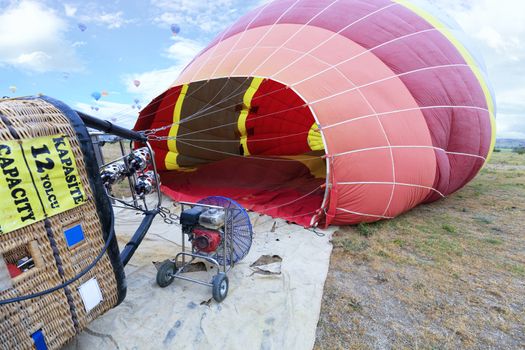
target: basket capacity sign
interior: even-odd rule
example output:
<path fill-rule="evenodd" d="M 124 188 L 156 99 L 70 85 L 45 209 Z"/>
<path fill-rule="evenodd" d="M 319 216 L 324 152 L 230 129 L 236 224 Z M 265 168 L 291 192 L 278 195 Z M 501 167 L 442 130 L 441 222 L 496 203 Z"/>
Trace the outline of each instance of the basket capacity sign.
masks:
<path fill-rule="evenodd" d="M 46 218 L 71 209 L 86 202 L 86 198 L 72 150 L 68 139 L 64 136 L 57 135 L 26 140 L 0 141 L 0 234 L 10 232 Z"/>

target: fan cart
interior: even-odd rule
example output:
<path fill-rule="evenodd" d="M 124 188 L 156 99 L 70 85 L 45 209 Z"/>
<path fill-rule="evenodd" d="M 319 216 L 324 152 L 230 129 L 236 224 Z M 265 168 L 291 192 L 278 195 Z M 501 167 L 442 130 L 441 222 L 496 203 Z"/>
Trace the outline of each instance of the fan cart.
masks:
<path fill-rule="evenodd" d="M 182 251 L 176 255 L 174 259 L 166 260 L 159 266 L 157 276 L 157 284 L 161 287 L 165 287 L 171 284 L 175 278 L 192 282 L 211 287 L 213 299 L 220 303 L 226 298 L 229 287 L 229 282 L 227 274 L 234 265 L 247 255 L 252 243 L 252 228 L 248 214 L 237 202 L 224 197 L 215 196 L 205 198 L 197 203 L 180 202 L 181 206 L 180 223 L 182 227 Z M 210 281 L 199 280 L 184 275 L 186 268 L 196 260 L 203 260 L 216 267 L 216 273 Z"/>

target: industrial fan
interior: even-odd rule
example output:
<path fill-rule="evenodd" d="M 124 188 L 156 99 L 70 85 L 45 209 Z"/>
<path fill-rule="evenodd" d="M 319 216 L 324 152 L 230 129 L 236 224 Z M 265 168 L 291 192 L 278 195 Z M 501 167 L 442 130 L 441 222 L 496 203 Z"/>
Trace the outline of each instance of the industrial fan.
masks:
<path fill-rule="evenodd" d="M 196 203 L 181 202 L 182 208 L 180 218 L 180 223 L 182 227 L 182 251 L 172 260 L 166 260 L 159 266 L 157 276 L 157 283 L 161 288 L 169 285 L 177 278 L 205 285 L 212 287 L 213 298 L 219 303 L 226 298 L 229 287 L 229 282 L 226 274 L 233 266 L 247 255 L 251 246 L 253 231 L 248 213 L 236 202 L 228 198 L 217 196 L 211 196 L 203 199 Z M 186 269 L 195 259 L 204 260 L 217 267 L 217 272 L 211 282 L 198 280 L 182 275 Z M 192 251 L 186 250 L 186 238 L 190 243 Z M 190 257 L 189 262 L 184 259 Z"/>
<path fill-rule="evenodd" d="M 252 243 L 252 227 L 248 213 L 238 203 L 231 199 L 219 196 L 211 196 L 200 200 L 197 204 L 202 204 L 216 206 L 228 209 L 226 212 L 228 213 L 224 219 L 224 226 L 230 228 L 225 231 L 225 235 L 231 235 L 231 237 L 224 237 L 223 242 L 226 246 L 226 255 L 223 254 L 223 250 L 219 249 L 215 251 L 215 259 L 221 264 L 225 261 L 227 265 L 231 265 L 231 262 L 236 263 L 245 257 L 249 251 Z"/>

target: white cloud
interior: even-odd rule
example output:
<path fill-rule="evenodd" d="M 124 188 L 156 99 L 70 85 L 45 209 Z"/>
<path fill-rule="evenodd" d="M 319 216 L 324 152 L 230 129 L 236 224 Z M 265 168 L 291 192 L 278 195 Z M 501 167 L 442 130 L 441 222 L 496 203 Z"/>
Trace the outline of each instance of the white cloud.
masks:
<path fill-rule="evenodd" d="M 131 128 L 133 127 L 138 116 L 138 110 L 132 108 L 132 103 L 128 104 L 124 104 L 100 100 L 93 104 L 79 103 L 74 104 L 75 109 L 98 118 L 108 120 L 116 123 L 120 126 Z M 94 111 L 91 107 L 98 107 L 98 111 Z"/>
<path fill-rule="evenodd" d="M 81 47 L 87 45 L 87 42 L 83 41 L 77 41 L 73 43 L 72 46 L 73 47 Z"/>
<path fill-rule="evenodd" d="M 498 127 L 498 137 L 518 137 L 525 138 L 525 92 L 523 88 L 525 81 L 525 1 L 519 0 L 484 0 L 472 1 L 440 0 L 439 5 L 448 12 L 462 27 L 467 34 L 479 48 L 486 61 L 488 73 L 495 90 L 498 107 L 497 123 Z"/>
<path fill-rule="evenodd" d="M 122 79 L 127 88 L 127 92 L 139 96 L 144 106 L 154 98 L 169 88 L 176 79 L 186 64 L 178 64 L 167 68 L 134 74 L 125 75 Z M 135 87 L 133 83 L 135 79 L 140 81 L 141 83 L 139 87 Z"/>
<path fill-rule="evenodd" d="M 169 88 L 179 75 L 184 68 L 196 55 L 205 45 L 193 40 L 181 37 L 176 37 L 173 44 L 165 50 L 164 55 L 174 61 L 173 65 L 164 69 L 160 69 L 132 74 L 128 74 L 122 77 L 123 82 L 128 92 L 140 97 L 144 105 Z M 133 83 L 134 80 L 138 80 L 142 83 L 137 88 Z"/>
<path fill-rule="evenodd" d="M 462 8 L 456 9 L 452 14 L 465 30 L 468 33 L 486 48 L 491 49 L 488 53 L 492 56 L 495 54 L 503 55 L 505 59 L 525 58 L 525 43 L 524 39 L 525 31 L 525 23 L 524 19 L 525 7 L 525 2 L 518 0 L 480 0 L 471 4 L 468 9 Z"/>
<path fill-rule="evenodd" d="M 69 4 L 63 5 L 66 16 L 73 18 L 79 22 L 85 24 L 90 24 L 103 26 L 109 29 L 117 29 L 122 27 L 127 24 L 134 22 L 134 20 L 126 19 L 123 11 L 109 12 L 102 9 L 99 4 L 88 2 L 78 6 Z"/>
<path fill-rule="evenodd" d="M 71 45 L 64 37 L 67 30 L 67 23 L 58 16 L 55 11 L 42 5 L 38 2 L 27 0 L 14 2 L 7 6 L 0 15 L 0 64 L 7 64 L 19 69 L 37 72 L 62 71 L 66 66 L 69 71 L 77 71 L 82 69 L 82 65 L 79 61 L 74 50 Z"/>
<path fill-rule="evenodd" d="M 124 25 L 131 22 L 131 20 L 124 19 L 124 15 L 122 11 L 111 13 L 106 13 L 104 12 L 88 16 L 80 16 L 80 19 L 84 22 L 88 23 L 92 23 L 98 25 L 106 26 L 109 29 L 116 29 L 120 28 Z"/>
<path fill-rule="evenodd" d="M 196 41 L 180 37 L 178 38 L 174 38 L 175 42 L 166 50 L 165 55 L 169 58 L 173 59 L 181 63 L 181 64 L 188 63 L 204 48 L 204 45 Z"/>
<path fill-rule="evenodd" d="M 249 9 L 260 4 L 257 2 L 250 2 L 238 0 L 180 0 L 176 1 L 170 0 L 151 0 L 152 5 L 157 9 L 158 15 L 153 21 L 164 26 L 168 26 L 173 23 L 181 24 L 183 31 L 185 26 L 194 26 L 207 33 L 216 33 L 223 29 L 238 18 L 240 13 L 244 13 L 246 9 Z"/>
<path fill-rule="evenodd" d="M 70 17 L 74 17 L 75 16 L 78 9 L 76 6 L 69 4 L 64 4 L 64 10 L 66 14 L 66 16 Z"/>

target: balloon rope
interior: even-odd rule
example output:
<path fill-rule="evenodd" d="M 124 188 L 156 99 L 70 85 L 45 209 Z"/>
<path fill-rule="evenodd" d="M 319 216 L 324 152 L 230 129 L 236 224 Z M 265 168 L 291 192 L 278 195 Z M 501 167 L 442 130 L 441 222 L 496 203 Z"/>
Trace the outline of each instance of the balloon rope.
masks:
<path fill-rule="evenodd" d="M 166 140 L 169 139 L 181 140 L 186 141 L 198 142 L 221 143 L 239 143 L 239 140 L 231 140 L 209 139 L 197 139 L 193 138 L 186 139 L 179 137 L 167 137 Z M 252 142 L 257 142 L 270 141 L 290 138 L 291 137 L 298 136 L 311 133 L 309 132 L 311 131 L 304 131 L 302 132 L 280 136 L 266 138 L 256 139 L 250 140 L 250 144 Z M 164 141 L 163 137 L 158 139 L 163 139 Z"/>
<path fill-rule="evenodd" d="M 251 49 L 243 58 L 242 60 L 238 62 L 234 69 L 232 69 L 230 74 L 220 90 L 217 93 L 204 107 L 205 107 L 219 95 L 223 90 L 227 84 L 233 73 L 236 70 L 240 63 L 244 61 L 258 44 L 264 40 L 274 27 L 294 6 L 300 2 L 300 0 L 296 0 L 292 5 L 288 7 L 286 11 L 282 13 L 280 17 L 273 23 L 265 33 Z M 214 71 L 210 76 L 214 76 L 217 70 L 222 64 L 224 60 L 235 48 L 244 36 L 250 26 L 270 4 L 269 2 L 261 8 L 257 14 L 246 26 L 244 30 L 235 43 L 230 49 L 228 53 L 224 55 L 220 63 L 216 67 Z M 207 59 L 201 66 L 197 72 L 195 73 L 190 81 L 194 79 L 195 77 L 202 69 L 213 55 L 219 45 L 216 45 L 212 54 L 208 55 Z M 187 96 L 185 97 L 187 98 L 194 94 L 207 84 L 204 83 L 198 88 Z M 219 102 L 211 106 L 211 108 L 218 105 L 225 101 L 224 99 Z M 248 81 L 251 77 L 249 74 L 244 81 Z M 193 116 L 186 117 L 184 120 L 188 121 Z M 241 83 L 238 88 L 239 88 L 245 83 Z M 224 31 L 222 38 L 224 38 L 225 33 Z M 240 93 L 244 95 L 244 91 Z M 200 111 L 194 114 L 194 115 L 199 113 Z"/>
<path fill-rule="evenodd" d="M 212 53 L 208 55 L 206 59 L 195 72 L 189 80 L 189 81 L 193 81 L 196 77 L 208 63 L 211 58 L 213 57 L 219 46 L 218 44 L 222 42 L 227 33 L 232 29 L 236 22 L 233 22 L 228 28 L 228 29 L 223 32 L 220 38 L 217 42 L 217 45 L 214 46 Z M 232 52 L 232 51 L 237 45 L 244 36 L 250 26 L 261 14 L 270 4 L 270 1 L 263 6 L 259 10 L 257 14 L 245 27 L 240 37 L 232 48 L 231 48 L 229 53 L 225 57 Z M 200 88 L 192 92 L 189 96 L 196 93 L 202 86 Z M 218 66 L 217 64 L 216 68 L 224 61 L 220 61 L 222 62 Z M 183 70 L 185 71 L 189 65 Z M 215 75 L 215 70 L 214 73 Z"/>
<path fill-rule="evenodd" d="M 308 193 L 298 198 L 287 203 L 286 203 L 276 206 L 268 208 L 264 208 L 264 210 L 260 212 L 266 215 L 265 211 L 267 212 L 271 210 L 277 209 L 291 204 L 299 201 L 311 195 L 324 187 L 324 184 L 316 187 L 315 189 Z"/>
<path fill-rule="evenodd" d="M 303 55 L 299 57 L 277 72 L 272 75 L 272 78 L 285 70 L 289 68 L 302 59 L 316 50 L 320 48 L 331 40 L 350 28 L 351 27 L 360 22 L 387 9 L 391 7 L 400 5 L 396 3 L 392 3 L 368 14 L 353 22 L 344 27 L 338 31 L 333 33 L 332 35 L 317 45 L 313 48 L 303 53 Z"/>
<path fill-rule="evenodd" d="M 294 7 L 301 1 L 297 0 L 285 10 L 276 20 L 251 48 L 249 52 L 241 59 L 231 71 L 228 77 L 222 87 L 217 93 L 204 107 L 205 107 L 219 95 L 227 85 L 228 81 L 239 66 L 250 55 L 254 48 L 266 38 L 272 31 L 277 23 Z M 237 39 L 235 43 L 223 57 L 220 62 L 216 65 L 211 77 L 215 76 L 218 68 L 222 65 L 224 61 L 235 49 L 246 33 L 251 24 L 257 19 L 270 3 L 265 4 L 246 26 L 241 35 Z M 207 61 L 202 64 L 199 70 L 199 73 L 213 55 L 213 53 L 207 57 Z M 238 86 L 237 90 L 249 80 L 253 74 L 249 74 L 243 83 Z M 309 23 L 322 13 L 325 10 L 323 10 L 312 18 L 308 23 Z M 206 84 L 202 84 L 195 92 L 196 92 Z M 215 45 L 214 54 L 216 49 L 219 45 Z M 194 74 L 191 80 L 198 74 Z M 335 0 L 332 5 L 336 2 L 340 0 Z M 185 118 L 186 121 L 189 118 Z M 305 24 L 303 28 L 307 25 Z"/>
<path fill-rule="evenodd" d="M 341 62 L 322 71 L 312 75 L 299 82 L 294 84 L 293 86 L 306 81 L 313 78 L 342 64 L 352 60 L 366 53 L 394 42 L 411 36 L 419 34 L 437 30 L 438 29 L 433 28 L 413 33 L 400 37 L 394 39 L 385 43 L 383 43 L 373 48 L 368 49 L 365 51 L 355 56 Z M 314 48 L 305 53 L 297 59 L 294 62 L 304 57 L 312 52 L 317 48 L 321 47 L 324 43 L 328 42 L 328 41 L 353 25 L 363 20 L 388 8 L 398 4 L 391 4 L 369 14 L 354 22 L 345 27 L 320 44 Z M 285 69 L 291 66 L 290 64 L 271 76 L 270 79 Z M 144 117 L 148 117 L 150 115 L 139 116 L 139 120 Z M 166 106 L 167 109 L 173 106 Z M 252 75 L 254 74 L 252 71 Z"/>
<path fill-rule="evenodd" d="M 238 62 L 234 69 L 232 69 L 230 74 L 220 90 L 217 93 L 204 107 L 205 107 L 219 95 L 227 85 L 232 74 L 236 70 L 240 63 L 244 61 L 258 44 L 267 37 L 267 36 L 273 29 L 276 24 L 281 20 L 283 16 L 291 10 L 300 0 L 296 0 L 294 4 L 288 7 L 288 8 L 269 28 L 265 33 L 251 49 L 243 58 L 242 60 Z M 257 14 L 245 28 L 241 35 L 237 39 L 235 43 L 230 49 L 228 53 L 224 55 L 222 59 L 219 64 L 217 64 L 215 69 L 211 75 L 214 76 L 217 70 L 222 64 L 225 58 L 231 53 L 241 40 L 244 36 L 250 26 L 270 4 L 269 2 L 264 6 L 263 6 Z M 214 50 L 212 54 L 208 55 L 207 61 L 202 64 L 198 72 L 195 73 L 190 81 L 199 73 L 213 55 L 219 45 L 216 45 Z M 187 98 L 194 94 L 207 84 L 203 83 L 202 85 L 185 98 Z M 211 108 L 220 104 L 225 101 L 224 99 L 211 106 Z M 192 117 L 191 115 L 183 120 L 189 121 Z M 251 74 L 247 76 L 245 82 L 251 78 Z M 243 81 L 236 90 L 238 90 L 244 83 Z M 223 37 L 227 33 L 223 32 Z M 197 115 L 200 111 L 199 111 L 193 115 Z M 244 94 L 244 91 L 239 94 Z"/>
<path fill-rule="evenodd" d="M 334 0 L 331 4 L 327 6 L 321 11 L 316 14 L 296 32 L 290 37 L 279 47 L 261 63 L 255 68 L 249 76 L 252 76 L 264 63 L 268 61 L 271 56 L 272 56 L 286 45 L 290 41 L 302 31 L 310 23 L 327 10 L 339 0 Z M 232 71 L 232 74 L 237 68 L 250 54 L 253 50 L 271 31 L 276 23 L 278 23 L 281 18 L 297 4 L 297 1 L 285 11 L 269 29 L 259 40 L 243 58 L 244 59 L 240 60 Z M 351 26 L 370 16 L 397 4 L 390 4 L 354 22 L 342 29 L 338 33 L 334 33 L 331 37 L 315 47 L 318 48 L 343 31 L 347 29 Z M 233 50 L 237 45 L 240 39 L 240 37 L 235 45 L 231 47 L 228 53 L 224 55 L 220 64 L 216 68 L 212 75 L 213 77 L 218 67 L 224 60 Z M 299 58 L 294 61 L 295 63 L 316 49 L 314 48 L 307 52 L 302 54 Z M 242 39 L 246 31 L 246 27 L 245 30 L 241 36 Z M 231 73 L 229 77 L 231 77 Z"/>
<path fill-rule="evenodd" d="M 376 49 L 408 37 L 437 30 L 436 28 L 431 28 L 433 29 L 428 29 L 402 36 L 376 46 L 358 54 L 335 65 L 332 65 L 324 70 L 316 73 L 307 77 L 299 82 L 294 83 L 291 87 L 295 86 L 299 84 L 307 81 L 336 67 L 344 63 L 346 63 L 359 57 L 364 54 L 372 51 Z M 316 49 L 320 47 L 343 31 L 348 29 L 353 25 L 369 17 L 397 4 L 391 4 L 371 13 L 352 23 L 342 29 L 312 49 L 308 51 L 303 53 L 299 58 L 294 61 L 295 62 L 303 58 L 308 55 Z M 288 65 L 272 75 L 267 79 L 271 79 L 281 72 L 292 66 L 289 63 Z M 140 118 L 149 116 L 150 115 L 145 115 L 140 117 Z M 229 77 L 233 76 L 230 73 Z M 253 75 L 255 71 L 250 74 Z M 171 107 L 170 105 L 165 108 Z M 223 55 L 226 56 L 227 54 Z"/>
<path fill-rule="evenodd" d="M 214 54 L 218 47 L 218 45 L 215 45 L 211 54 L 207 56 L 207 59 L 193 75 L 190 81 L 192 81 L 195 77 L 206 65 L 210 59 Z M 265 4 L 267 5 L 262 6 L 259 12 L 249 24 L 245 27 L 244 32 L 246 32 L 248 28 L 251 24 L 270 3 Z M 117 111 L 115 115 L 112 116 L 115 118 L 120 118 L 123 116 L 130 117 L 134 117 L 130 115 L 124 115 L 125 109 L 121 109 L 120 111 Z M 233 22 L 227 29 L 223 31 L 218 43 L 220 42 L 236 23 L 237 22 Z M 194 91 L 193 91 L 185 98 L 191 97 L 206 84 L 203 85 Z M 184 73 L 191 64 L 195 59 L 194 59 L 186 66 L 180 74 Z M 196 58 L 203 54 L 205 49 L 203 49 L 200 53 L 196 55 Z M 136 119 L 139 120 L 145 117 L 147 117 L 150 115 L 143 115 L 145 116 L 140 116 Z M 211 102 L 220 92 L 214 97 L 209 101 Z M 250 78 L 246 78 L 247 81 Z M 172 92 L 173 95 L 176 92 Z M 223 85 L 227 85 L 226 83 Z M 171 106 L 167 106 L 168 108 Z"/>
<path fill-rule="evenodd" d="M 317 13 L 309 20 L 305 23 L 286 40 L 269 55 L 255 68 L 252 71 L 251 75 L 255 74 L 265 63 L 269 61 L 271 57 L 272 57 L 280 50 L 284 48 L 286 44 L 287 44 L 293 39 L 307 27 L 316 19 L 338 2 L 339 0 L 334 0 L 334 1 Z M 251 51 L 243 58 L 243 62 L 251 52 Z M 253 46 L 252 49 L 259 44 L 261 40 Z M 282 16 L 277 20 L 278 23 Z M 240 64 L 238 62 L 237 66 Z"/>
<path fill-rule="evenodd" d="M 450 64 L 446 65 L 441 65 L 422 68 L 394 75 L 371 82 L 358 86 L 353 87 L 313 101 L 305 103 L 305 105 L 298 107 L 309 107 L 347 93 L 358 90 L 364 87 L 368 87 L 388 80 L 406 76 L 410 74 L 431 70 L 443 68 L 450 68 L 454 67 L 461 68 L 471 68 L 466 64 Z M 294 84 L 287 87 L 283 87 L 285 88 L 275 90 L 267 94 L 257 97 L 262 98 L 263 96 L 278 92 L 278 91 L 291 88 L 298 84 Z M 211 112 L 198 116 L 199 118 L 210 115 L 216 112 Z M 222 108 L 216 111 L 221 111 L 235 106 L 237 105 L 233 105 Z M 189 120 L 185 119 L 177 123 L 174 123 L 171 125 L 184 124 L 184 122 Z M 162 128 L 165 129 L 172 126 L 168 125 Z M 272 113 L 275 114 L 282 113 L 282 111 Z"/>
<path fill-rule="evenodd" d="M 237 125 L 237 121 L 233 122 L 227 123 L 212 127 L 190 132 L 176 136 L 171 137 L 167 136 L 168 137 L 162 137 L 154 138 L 155 140 L 159 140 L 176 139 L 195 134 L 213 130 L 221 128 L 228 126 Z M 298 109 L 305 108 L 305 104 L 300 106 L 297 106 L 275 112 L 270 113 L 257 116 L 249 119 L 253 121 L 260 119 L 265 118 L 282 113 L 283 113 Z M 227 108 L 216 110 L 216 112 L 226 109 Z M 209 114 L 204 115 L 199 116 L 203 117 Z"/>
<path fill-rule="evenodd" d="M 278 219 L 282 219 L 288 221 L 288 219 L 292 219 L 295 218 L 300 217 L 317 214 L 318 210 L 314 210 L 316 211 L 312 211 L 302 214 L 301 214 L 285 217 L 277 217 Z M 252 228 L 254 228 L 259 227 L 272 221 L 276 219 L 277 218 L 272 217 L 270 215 L 257 211 L 257 213 L 270 216 L 270 217 L 270 218 L 264 221 L 256 223 Z"/>
<path fill-rule="evenodd" d="M 208 113 L 200 114 L 200 110 L 177 122 L 153 129 L 149 129 L 141 130 L 147 135 L 155 134 L 157 132 L 172 128 L 173 126 L 180 125 L 211 115 L 221 111 L 236 107 L 239 103 L 235 103 L 221 108 Z M 279 92 L 287 89 L 287 87 L 283 87 L 253 98 L 252 102 Z M 241 91 L 241 92 L 229 97 L 229 99 L 239 96 L 244 95 L 246 91 Z M 208 108 L 210 109 L 217 106 L 226 101 L 226 98 Z M 154 115 L 159 111 L 149 114 L 148 116 Z M 168 106 L 164 109 L 171 109 L 172 106 Z M 237 124 L 237 122 L 234 123 Z"/>
<path fill-rule="evenodd" d="M 266 157 L 252 156 L 247 157 L 239 154 L 229 152 L 221 151 L 201 146 L 194 145 L 190 143 L 184 141 L 178 140 L 179 142 L 188 146 L 220 154 L 246 159 L 254 159 L 268 161 L 292 162 L 297 162 L 313 160 L 322 159 L 322 156 L 310 157 L 301 158 L 295 159 L 287 159 Z"/>

